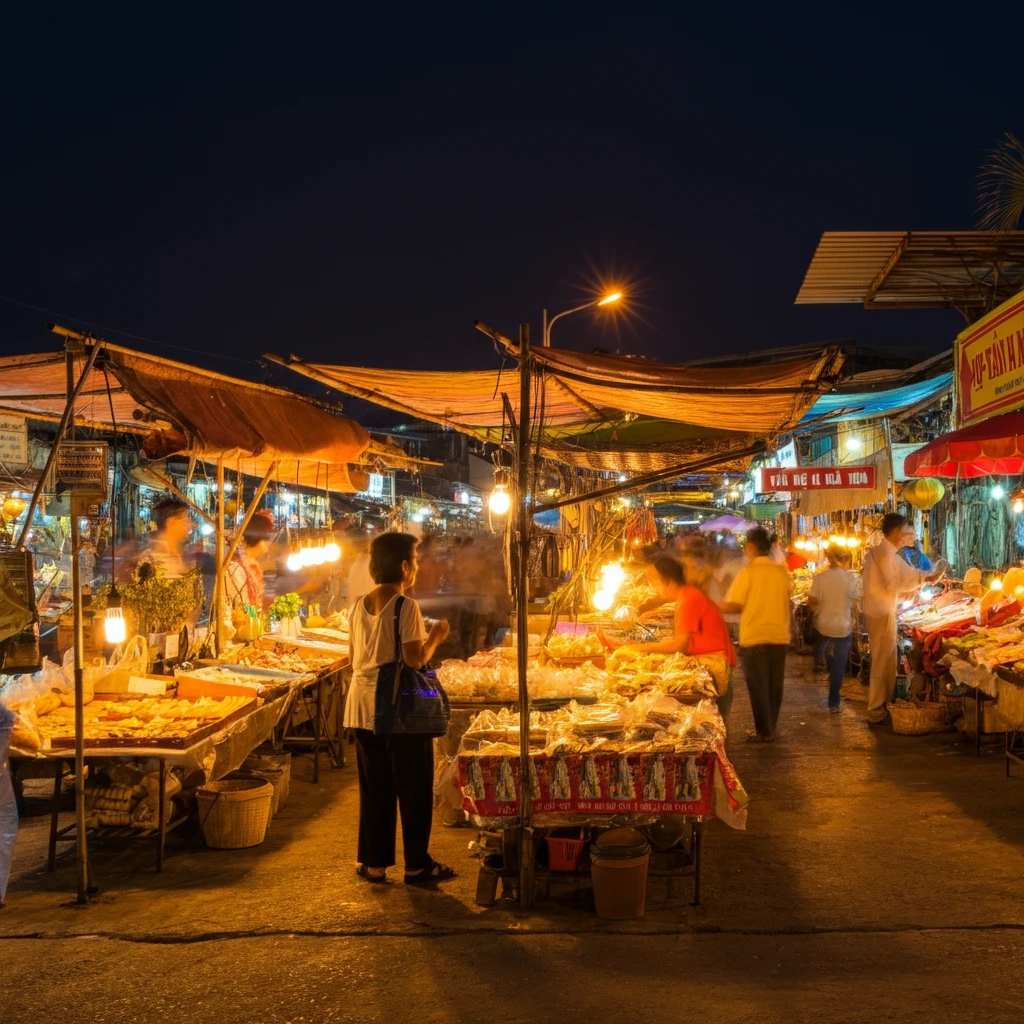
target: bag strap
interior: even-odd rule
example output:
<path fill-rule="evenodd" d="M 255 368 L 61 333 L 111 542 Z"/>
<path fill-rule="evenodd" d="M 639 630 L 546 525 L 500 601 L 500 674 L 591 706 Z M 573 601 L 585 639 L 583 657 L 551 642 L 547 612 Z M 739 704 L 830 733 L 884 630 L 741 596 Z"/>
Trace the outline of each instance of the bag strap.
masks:
<path fill-rule="evenodd" d="M 395 674 L 392 697 L 392 705 L 397 704 L 399 695 L 403 664 L 403 656 L 401 638 L 401 625 L 400 621 L 401 613 L 405 599 L 404 595 L 399 595 L 395 603 L 394 624 L 395 646 Z"/>
<path fill-rule="evenodd" d="M 401 627 L 400 620 L 402 608 L 405 600 L 404 595 L 399 595 L 395 601 L 394 622 L 395 650 L 395 661 L 400 662 L 403 660 L 401 638 Z"/>

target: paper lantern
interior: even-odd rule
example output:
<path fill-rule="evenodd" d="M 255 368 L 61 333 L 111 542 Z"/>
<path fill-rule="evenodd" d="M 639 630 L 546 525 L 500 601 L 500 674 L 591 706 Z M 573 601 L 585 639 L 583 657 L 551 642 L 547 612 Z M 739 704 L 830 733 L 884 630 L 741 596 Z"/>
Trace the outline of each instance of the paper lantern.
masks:
<path fill-rule="evenodd" d="M 928 511 L 943 498 L 945 487 L 938 479 L 926 477 L 916 479 L 905 484 L 902 489 L 902 498 L 914 507 L 923 511 Z"/>
<path fill-rule="evenodd" d="M 4 500 L 2 506 L 2 512 L 4 516 L 9 519 L 16 519 L 25 509 L 28 505 L 23 499 L 12 496 Z"/>

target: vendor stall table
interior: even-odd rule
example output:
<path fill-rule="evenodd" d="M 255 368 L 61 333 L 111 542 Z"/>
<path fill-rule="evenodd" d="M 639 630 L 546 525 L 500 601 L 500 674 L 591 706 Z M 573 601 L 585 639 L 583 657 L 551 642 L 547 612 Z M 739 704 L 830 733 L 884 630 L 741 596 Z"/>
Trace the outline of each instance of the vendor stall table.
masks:
<path fill-rule="evenodd" d="M 344 767 L 344 731 L 342 726 L 345 696 L 352 671 L 347 665 L 334 666 L 311 675 L 302 677 L 287 698 L 288 704 L 274 737 L 276 747 L 308 747 L 313 761 L 313 783 L 319 783 L 319 755 L 322 741 L 327 748 L 334 768 Z M 312 726 L 312 735 L 298 733 L 297 729 L 308 721 Z"/>
<path fill-rule="evenodd" d="M 201 773 L 203 782 L 216 781 L 236 769 L 253 749 L 272 736 L 294 693 L 296 689 L 269 701 L 194 744 L 184 748 L 115 746 L 107 748 L 93 747 L 86 751 L 86 763 L 93 765 L 114 759 L 157 760 L 159 776 L 159 802 L 157 826 L 146 828 L 127 826 L 104 826 L 88 828 L 87 834 L 96 838 L 135 841 L 154 841 L 156 845 L 156 871 L 162 871 L 167 833 L 182 823 L 184 816 L 166 821 L 166 790 L 167 772 L 170 767 L 180 767 L 187 773 Z M 75 843 L 75 824 L 59 828 L 59 816 L 63 780 L 67 771 L 73 770 L 73 759 L 68 749 L 41 750 L 33 756 L 14 750 L 11 754 L 12 769 L 15 775 L 23 764 L 47 762 L 53 763 L 54 785 L 51 806 L 48 870 L 55 870 L 57 843 Z"/>

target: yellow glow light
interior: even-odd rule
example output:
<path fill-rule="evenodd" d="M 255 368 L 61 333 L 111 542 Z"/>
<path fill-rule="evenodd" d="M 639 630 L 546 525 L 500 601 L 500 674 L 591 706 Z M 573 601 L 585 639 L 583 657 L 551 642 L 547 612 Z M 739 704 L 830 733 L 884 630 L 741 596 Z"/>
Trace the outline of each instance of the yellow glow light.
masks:
<path fill-rule="evenodd" d="M 853 451 L 856 451 L 860 449 L 862 445 L 861 439 L 855 436 L 851 436 L 847 438 L 846 443 L 847 448 Z"/>
<path fill-rule="evenodd" d="M 511 501 L 510 496 L 504 484 L 496 484 L 494 489 L 490 495 L 488 503 L 490 511 L 497 515 L 503 515 L 507 513 L 510 507 Z"/>
<path fill-rule="evenodd" d="M 622 298 L 622 292 L 615 292 L 606 296 L 599 301 L 598 305 L 603 306 L 616 302 Z"/>
<path fill-rule="evenodd" d="M 1019 497 L 1014 500 L 1013 507 L 1013 511 L 1018 514 L 1024 512 L 1024 499 Z"/>
<path fill-rule="evenodd" d="M 610 609 L 613 603 L 614 595 L 606 589 L 598 589 L 593 596 L 593 604 L 596 610 L 601 611 L 606 611 Z"/>
<path fill-rule="evenodd" d="M 794 547 L 798 550 L 803 550 L 807 548 L 807 543 L 801 539 L 797 539 L 794 543 Z"/>
<path fill-rule="evenodd" d="M 847 539 L 847 543 L 848 547 L 854 548 L 859 546 L 861 542 L 860 538 L 856 536 L 852 536 Z"/>
<path fill-rule="evenodd" d="M 106 609 L 104 624 L 105 639 L 108 644 L 122 644 L 126 638 L 126 626 L 122 609 L 119 605 Z"/>
<path fill-rule="evenodd" d="M 1001 578 L 995 577 L 991 582 L 989 588 L 991 590 L 1002 590 L 1003 586 L 1003 582 Z"/>
<path fill-rule="evenodd" d="M 601 567 L 602 585 L 602 589 L 606 590 L 613 594 L 619 589 L 626 579 L 626 574 L 620 562 L 612 562 Z"/>

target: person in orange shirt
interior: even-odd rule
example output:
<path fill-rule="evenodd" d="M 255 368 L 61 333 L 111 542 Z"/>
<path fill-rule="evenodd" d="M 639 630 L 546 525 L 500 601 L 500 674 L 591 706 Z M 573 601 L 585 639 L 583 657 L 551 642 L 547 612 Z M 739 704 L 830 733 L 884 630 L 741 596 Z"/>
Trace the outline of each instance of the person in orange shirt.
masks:
<path fill-rule="evenodd" d="M 662 641 L 627 645 L 629 649 L 644 653 L 686 654 L 707 656 L 719 695 L 717 703 L 724 718 L 731 708 L 733 694 L 731 681 L 732 669 L 736 663 L 736 653 L 730 638 L 727 625 L 718 606 L 697 587 L 687 584 L 684 567 L 673 558 L 663 556 L 655 560 L 650 567 L 657 592 L 662 603 L 674 603 L 673 636 Z M 722 664 L 716 673 L 711 656 L 720 655 Z"/>

